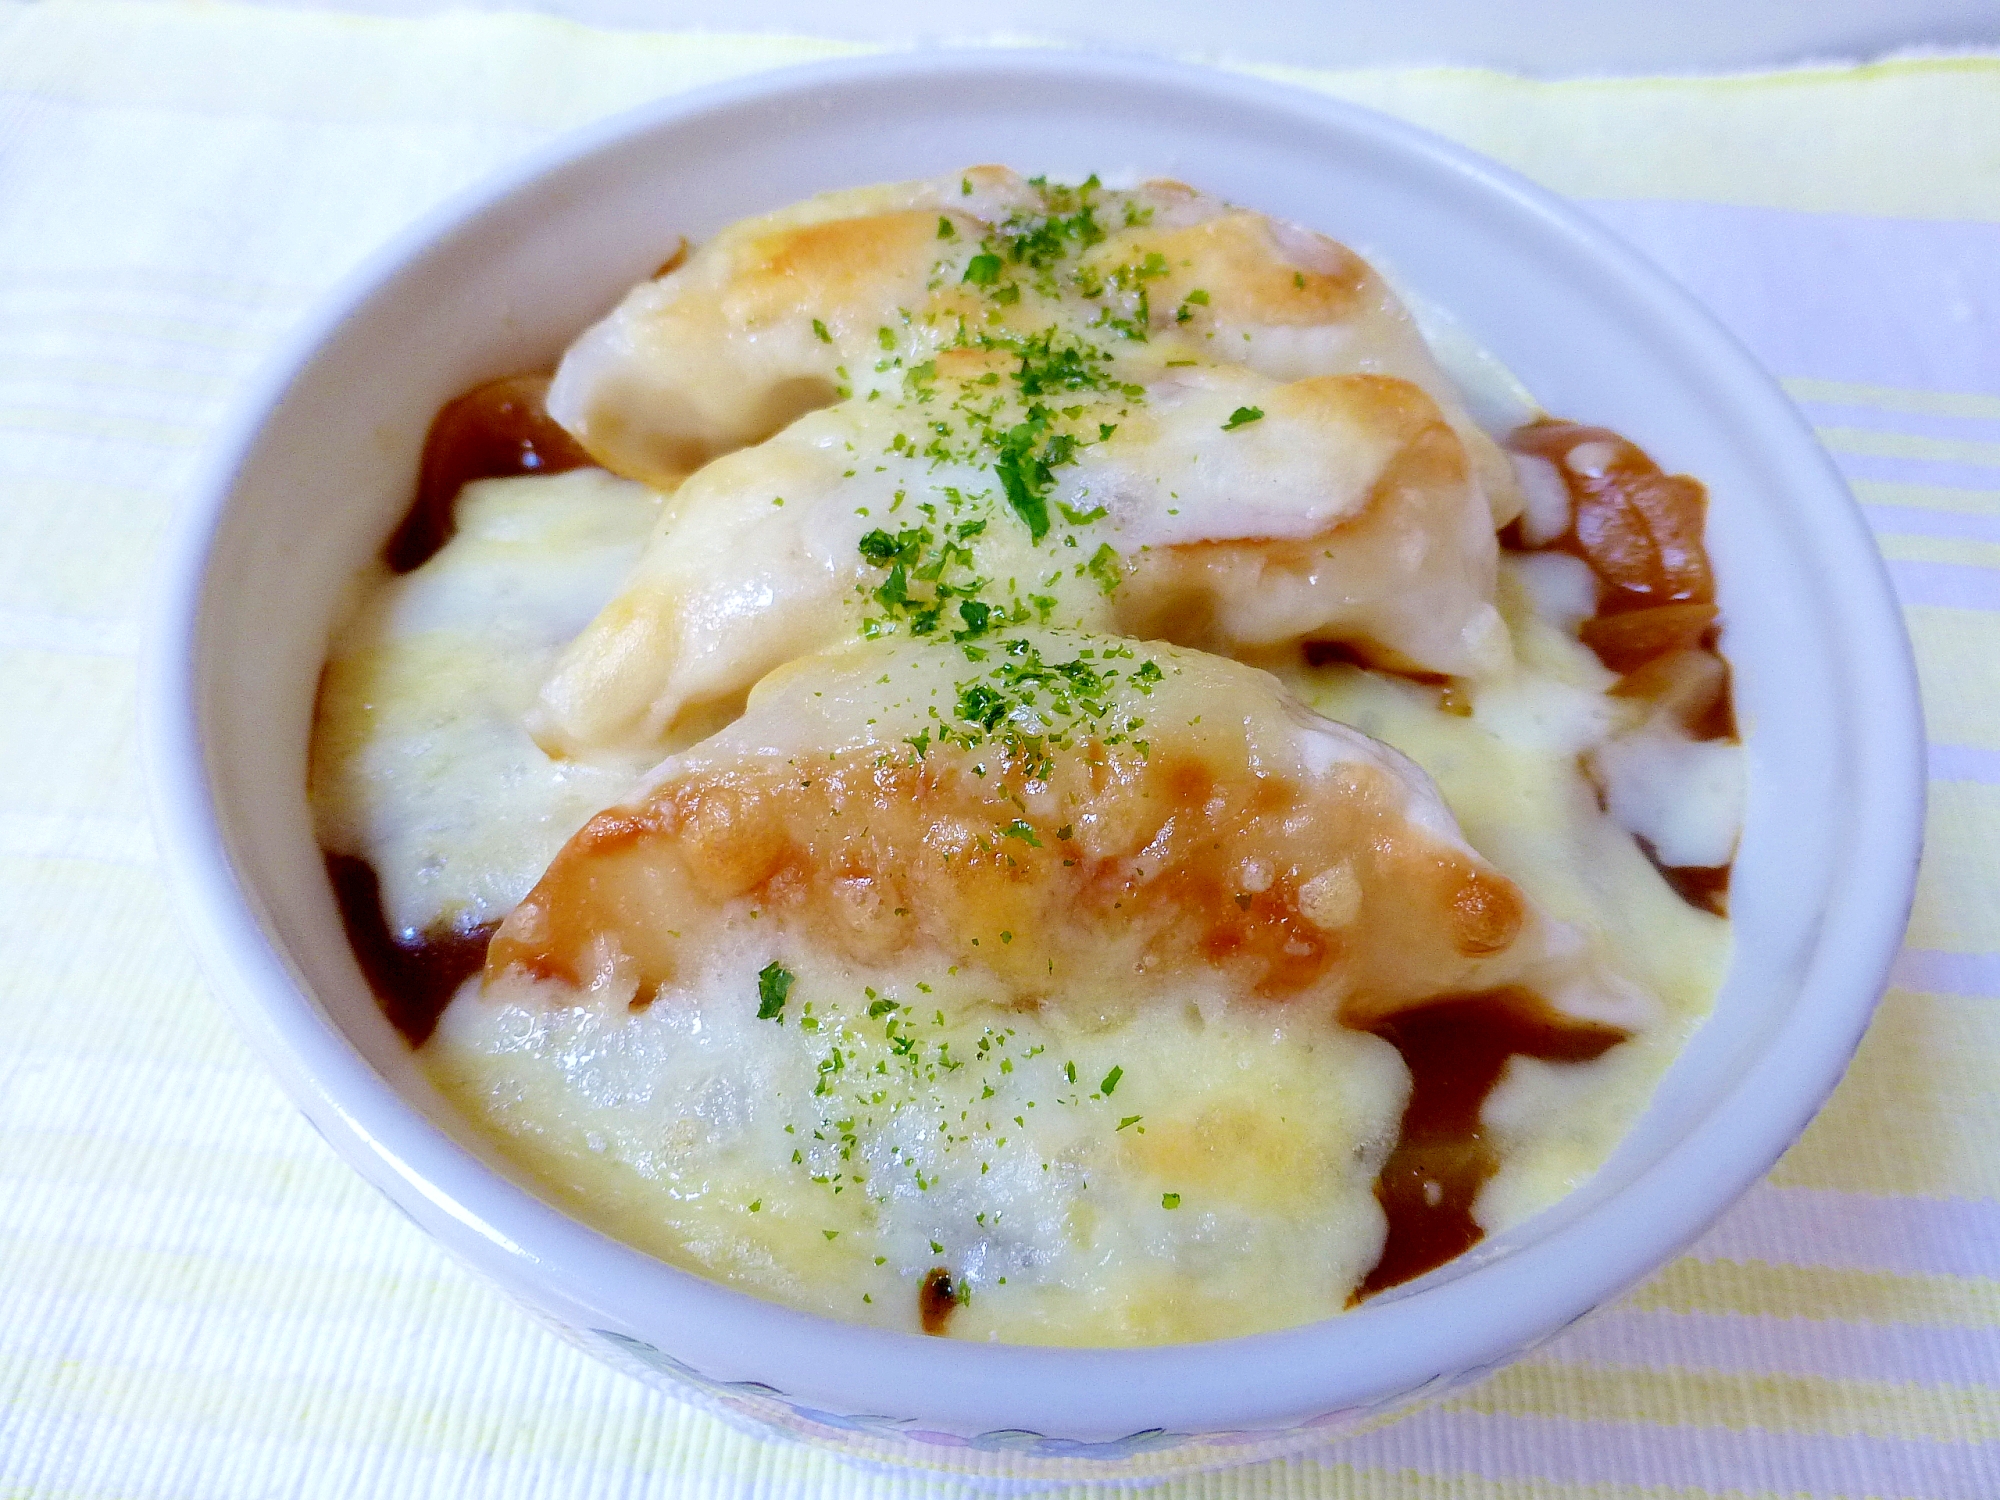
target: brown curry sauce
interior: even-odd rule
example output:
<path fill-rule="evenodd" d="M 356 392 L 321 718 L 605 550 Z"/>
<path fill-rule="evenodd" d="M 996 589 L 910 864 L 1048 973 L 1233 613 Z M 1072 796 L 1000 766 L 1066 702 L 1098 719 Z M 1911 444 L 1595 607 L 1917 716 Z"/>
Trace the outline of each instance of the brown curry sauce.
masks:
<path fill-rule="evenodd" d="M 383 548 L 383 559 L 394 573 L 406 574 L 430 560 L 455 534 L 454 510 L 459 493 L 466 484 L 480 479 L 566 472 L 594 462 L 573 437 L 549 416 L 544 403 L 551 378 L 540 373 L 505 377 L 479 385 L 445 404 L 435 416 L 426 435 L 414 502 Z"/>
<path fill-rule="evenodd" d="M 938 1266 L 926 1273 L 917 1289 L 920 1325 L 926 1334 L 941 1335 L 945 1332 L 951 1315 L 965 1299 L 962 1288 L 956 1283 L 947 1268 Z"/>
<path fill-rule="evenodd" d="M 1673 670 L 1690 655 L 1712 664 L 1690 699 L 1673 704 L 1689 733 L 1698 740 L 1737 739 L 1728 665 L 1716 648 L 1720 630 L 1713 579 L 1703 539 L 1707 493 L 1699 482 L 1685 475 L 1668 475 L 1637 445 L 1608 429 L 1552 419 L 1520 426 L 1506 440 L 1511 451 L 1549 462 L 1569 492 L 1571 518 L 1566 530 L 1535 547 L 1528 546 L 1519 520 L 1501 532 L 1502 545 L 1516 551 L 1560 550 L 1588 564 L 1597 581 L 1597 613 L 1582 623 L 1578 635 L 1621 680 L 1610 691 L 1615 696 L 1657 700 L 1688 682 L 1690 674 Z M 1727 916 L 1730 867 L 1670 867 L 1660 863 L 1652 846 L 1642 838 L 1638 844 L 1671 887 L 1691 906 Z"/>
<path fill-rule="evenodd" d="M 386 1016 L 416 1049 L 430 1038 L 442 1013 L 462 983 L 482 967 L 490 938 L 499 924 L 493 922 L 462 931 L 446 930 L 414 936 L 400 936 L 391 931 L 381 905 L 378 874 L 366 860 L 327 852 L 325 864 L 350 944 L 359 964 Z"/>
<path fill-rule="evenodd" d="M 1471 1249 L 1484 1234 L 1473 1216 L 1475 1198 L 1500 1165 L 1498 1154 L 1479 1122 L 1482 1106 L 1512 1056 L 1522 1055 L 1559 1063 L 1590 1062 L 1627 1038 L 1620 1028 L 1565 1018 L 1524 989 L 1505 989 L 1443 998 L 1378 1022 L 1370 1031 L 1397 1047 L 1412 1075 L 1412 1092 L 1402 1117 L 1398 1141 L 1378 1176 L 1374 1192 L 1389 1222 L 1383 1255 L 1355 1293 L 1353 1303 L 1418 1276 Z"/>

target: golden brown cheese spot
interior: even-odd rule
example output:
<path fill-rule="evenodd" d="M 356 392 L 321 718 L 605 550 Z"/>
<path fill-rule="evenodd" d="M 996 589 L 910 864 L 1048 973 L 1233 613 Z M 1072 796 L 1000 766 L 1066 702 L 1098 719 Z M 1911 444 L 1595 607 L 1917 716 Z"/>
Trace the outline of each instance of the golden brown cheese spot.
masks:
<path fill-rule="evenodd" d="M 1310 377 L 1279 386 L 1270 397 L 1278 409 L 1330 423 L 1359 426 L 1393 439 L 1407 448 L 1421 436 L 1434 430 L 1451 434 L 1434 400 L 1413 382 L 1395 377 L 1370 374 L 1342 374 Z M 1464 459 L 1458 459 L 1458 478 L 1463 479 Z"/>
<path fill-rule="evenodd" d="M 1149 253 L 1162 255 L 1168 269 L 1148 287 L 1153 325 L 1166 326 L 1181 321 L 1198 330 L 1213 325 L 1312 326 L 1342 321 L 1352 315 L 1371 274 L 1364 261 L 1336 243 L 1314 235 L 1312 265 L 1299 263 L 1275 240 L 1270 220 L 1256 213 L 1231 212 L 1192 226 L 1163 233 L 1143 231 L 1115 236 L 1087 258 L 1092 267 L 1108 274 L 1122 265 L 1141 265 Z M 1185 303 L 1190 291 L 1206 292 L 1207 305 Z M 1190 317 L 1177 319 L 1184 304 Z"/>
<path fill-rule="evenodd" d="M 573 349 L 557 382 L 577 381 L 560 410 L 596 461 L 617 472 L 668 490 L 715 456 L 762 441 L 800 417 L 839 399 L 839 371 L 858 341 L 873 347 L 877 329 L 901 307 L 920 307 L 935 254 L 937 213 L 908 211 L 856 216 L 775 229 L 694 258 L 637 307 L 620 312 L 614 337 L 602 325 Z"/>
<path fill-rule="evenodd" d="M 1525 916 L 1522 900 L 1514 884 L 1498 876 L 1474 869 L 1467 872 L 1451 898 L 1454 937 L 1461 952 L 1474 956 L 1499 952 L 1510 946 L 1519 932 Z"/>
<path fill-rule="evenodd" d="M 977 965 L 1019 1005 L 1174 991 L 1201 968 L 1221 973 L 1231 993 L 1367 1018 L 1462 982 L 1472 959 L 1504 949 L 1520 929 L 1525 907 L 1511 884 L 1408 823 L 1386 773 L 1357 761 L 1312 784 L 1250 770 L 1242 754 L 1212 740 L 1180 749 L 1091 746 L 1030 765 L 1007 762 L 997 748 L 933 747 L 925 759 L 868 748 L 797 766 L 776 760 L 686 773 L 659 786 L 641 805 L 600 814 L 570 842 L 496 936 L 486 962 L 489 980 L 513 968 L 583 986 L 612 975 L 645 991 L 672 987 L 684 949 L 736 901 L 819 949 L 875 965 L 914 946 L 940 964 Z"/>
<path fill-rule="evenodd" d="M 743 250 L 740 271 L 719 300 L 724 320 L 749 331 L 781 321 L 820 316 L 836 335 L 844 331 L 872 337 L 883 312 L 895 305 L 898 291 L 920 286 L 935 255 L 939 215 L 933 211 L 904 211 L 812 223 L 775 232 L 754 241 Z"/>
<path fill-rule="evenodd" d="M 1317 1182 L 1338 1170 L 1304 1122 L 1282 1119 L 1273 1109 L 1224 1104 L 1203 1110 L 1189 1119 L 1154 1119 L 1147 1122 L 1146 1134 L 1126 1131 L 1119 1138 L 1124 1156 L 1149 1178 L 1174 1183 L 1179 1190 L 1206 1203 L 1225 1202 L 1256 1212 L 1282 1214 L 1300 1208 L 1302 1185 Z"/>

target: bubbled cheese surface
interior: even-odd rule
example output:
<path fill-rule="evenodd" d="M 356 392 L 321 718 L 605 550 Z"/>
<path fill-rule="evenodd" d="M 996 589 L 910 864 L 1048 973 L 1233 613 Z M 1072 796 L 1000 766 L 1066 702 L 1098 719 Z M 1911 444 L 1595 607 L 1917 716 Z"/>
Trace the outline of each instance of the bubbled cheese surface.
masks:
<path fill-rule="evenodd" d="M 546 1004 L 531 991 L 460 998 L 424 1052 L 432 1076 L 574 1213 L 665 1259 L 790 1304 L 891 1328 L 918 1328 L 917 1283 L 943 1264 L 972 1295 L 949 1321 L 952 1336 L 1057 1344 L 1128 1344 L 1223 1336 L 1333 1315 L 1379 1255 L 1386 1227 L 1371 1184 L 1394 1137 L 1408 1082 L 1394 1049 L 1372 1036 L 1317 1022 L 1280 1027 L 1257 1015 L 1159 1004 L 1140 1017 L 1020 1011 L 897 984 L 897 1009 L 867 999 L 868 975 L 823 957 L 798 956 L 787 1025 L 758 1019 L 755 974 L 771 950 L 749 918 L 689 981 L 714 996 L 706 1005 Z"/>
<path fill-rule="evenodd" d="M 1120 1345 L 1219 1336 L 1334 1315 L 1379 1253 L 1385 1226 L 1371 1189 L 1407 1099 L 1408 1071 L 1388 1044 L 1319 1015 L 1234 1007 L 1192 982 L 1181 1002 L 1017 1009 L 995 989 L 926 970 L 894 983 L 838 954 L 788 946 L 787 1025 L 758 1019 L 757 975 L 773 951 L 767 913 L 741 908 L 683 987 L 709 999 L 631 1008 L 629 990 L 578 997 L 468 985 L 420 1055 L 432 1077 L 530 1177 L 573 1213 L 665 1259 L 790 1304 L 891 1327 L 916 1327 L 916 1281 L 946 1263 L 972 1295 L 950 1318 L 952 1337 Z M 578 825 L 644 784 L 632 764 L 577 765 L 543 758 L 519 723 L 533 688 L 532 640 L 547 654 L 651 521 L 650 493 L 594 474 L 483 483 L 467 493 L 459 536 L 417 574 L 372 582 L 331 663 L 316 745 L 315 802 L 328 837 L 376 862 L 398 924 L 409 930 L 511 910 Z M 1591 1063 L 1558 1068 L 1516 1058 L 1485 1109 L 1503 1158 L 1477 1209 L 1489 1232 L 1518 1221 L 1567 1192 L 1606 1157 L 1710 1002 L 1727 957 L 1727 924 L 1680 902 L 1598 804 L 1577 757 L 1620 727 L 1595 658 L 1540 618 L 1508 569 L 1500 595 L 1522 666 L 1463 718 L 1440 710 L 1437 690 L 1346 667 L 1285 669 L 1286 682 L 1315 707 L 1397 747 L 1430 773 L 1469 843 L 1657 1003 L 1632 1042 Z M 506 601 L 504 630 L 473 628 Z"/>

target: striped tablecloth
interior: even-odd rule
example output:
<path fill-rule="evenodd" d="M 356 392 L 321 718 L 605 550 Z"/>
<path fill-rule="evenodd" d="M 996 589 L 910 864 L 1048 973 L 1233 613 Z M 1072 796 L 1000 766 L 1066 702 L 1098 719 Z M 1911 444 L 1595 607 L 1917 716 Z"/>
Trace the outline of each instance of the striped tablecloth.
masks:
<path fill-rule="evenodd" d="M 0 7 L 0 1497 L 358 1497 L 956 1493 L 955 1483 L 863 1473 L 799 1448 L 762 1444 L 633 1385 L 548 1336 L 457 1269 L 330 1155 L 241 1046 L 194 968 L 161 885 L 134 749 L 135 650 L 150 562 L 203 441 L 254 364 L 330 280 L 423 207 L 562 127 L 698 82 L 852 49 L 812 40 L 596 32 L 547 19 L 491 14 L 408 21 L 85 0 Z M 1182 1495 L 1502 1497 L 2000 1496 L 2000 60 L 1969 58 L 1728 80 L 1542 84 L 1468 71 L 1286 75 L 1439 128 L 1573 196 L 1689 284 L 1785 381 L 1849 476 L 1889 559 L 1921 660 L 1933 747 L 1930 845 L 1906 955 L 1853 1071 L 1808 1135 L 1706 1240 L 1622 1304 L 1463 1398 L 1296 1462 L 1169 1485 Z"/>

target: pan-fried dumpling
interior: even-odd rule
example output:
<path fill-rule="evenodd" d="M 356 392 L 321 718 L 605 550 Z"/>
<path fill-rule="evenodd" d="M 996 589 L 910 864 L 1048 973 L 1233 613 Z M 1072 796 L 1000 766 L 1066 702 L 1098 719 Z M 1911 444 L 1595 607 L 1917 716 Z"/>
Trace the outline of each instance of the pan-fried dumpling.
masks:
<path fill-rule="evenodd" d="M 1242 657 L 1330 639 L 1385 667 L 1475 677 L 1506 665 L 1510 647 L 1493 599 L 1497 551 L 1487 509 L 1458 438 L 1419 387 L 1382 376 L 1320 376 L 1283 384 L 1239 366 L 1163 367 L 1141 395 L 1084 361 L 1060 395 L 1044 391 L 1072 345 L 1057 352 L 955 351 L 929 362 L 900 401 L 851 402 L 804 417 L 773 438 L 710 463 L 673 496 L 639 566 L 546 682 L 532 726 L 542 744 L 559 753 L 668 742 L 679 730 L 734 711 L 753 682 L 788 659 L 863 634 L 971 640 L 1008 625 L 1057 625 L 1163 639 Z"/>
<path fill-rule="evenodd" d="M 1386 745 L 1306 711 L 1266 673 L 1202 653 L 1057 632 L 1016 631 L 970 646 L 874 642 L 801 659 L 763 681 L 736 724 L 660 766 L 636 799 L 598 815 L 567 845 L 492 941 L 487 987 L 548 983 L 567 1001 L 686 1004 L 756 993 L 758 974 L 774 962 L 809 988 L 935 993 L 940 999 L 1118 1015 L 1155 1000 L 1202 1007 L 1303 1006 L 1357 1028 L 1448 995 L 1519 987 L 1567 1014 L 1632 1027 L 1648 1002 L 1594 965 L 1579 934 L 1539 913 L 1518 888 L 1470 849 L 1426 775 Z"/>

